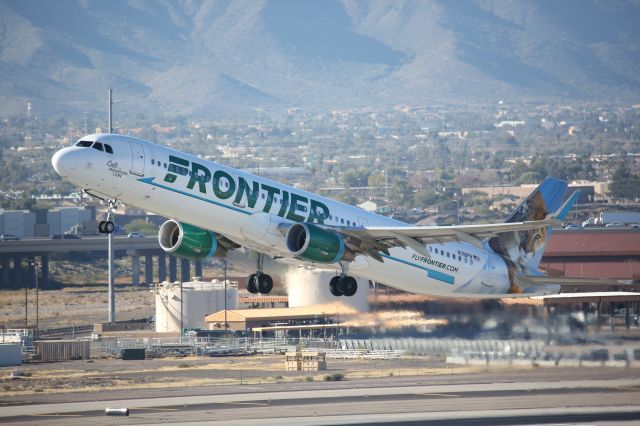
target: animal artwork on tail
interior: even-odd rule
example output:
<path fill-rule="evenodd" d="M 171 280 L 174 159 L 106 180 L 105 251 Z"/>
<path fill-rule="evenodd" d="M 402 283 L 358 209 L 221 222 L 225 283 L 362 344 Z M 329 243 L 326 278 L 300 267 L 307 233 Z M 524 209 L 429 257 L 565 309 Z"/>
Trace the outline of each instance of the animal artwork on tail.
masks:
<path fill-rule="evenodd" d="M 500 234 L 490 239 L 489 244 L 493 251 L 502 256 L 507 266 L 510 284 L 509 293 L 513 294 L 524 293 L 518 282 L 518 276 L 522 274 L 538 274 L 537 268 L 539 264 L 551 231 L 550 226 L 533 229 Z M 544 220 L 548 214 L 560 207 L 562 200 L 557 194 L 563 194 L 567 186 L 565 182 L 554 180 L 547 180 L 540 185 L 514 212 L 507 220 L 506 223 L 535 221 Z"/>

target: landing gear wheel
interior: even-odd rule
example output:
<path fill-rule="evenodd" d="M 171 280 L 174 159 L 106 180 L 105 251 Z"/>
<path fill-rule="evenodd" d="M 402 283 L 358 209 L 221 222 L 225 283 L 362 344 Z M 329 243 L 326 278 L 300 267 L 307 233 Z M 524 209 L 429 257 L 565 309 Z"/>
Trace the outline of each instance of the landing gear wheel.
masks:
<path fill-rule="evenodd" d="M 263 294 L 267 294 L 270 293 L 273 288 L 273 280 L 269 275 L 265 274 L 259 274 L 257 277 L 258 285 L 258 289 L 259 293 Z"/>
<path fill-rule="evenodd" d="M 103 227 L 105 233 L 109 234 L 113 232 L 115 228 L 115 226 L 113 222 L 109 220 L 106 220 Z"/>
<path fill-rule="evenodd" d="M 248 278 L 246 288 L 247 286 L 247 291 L 252 294 L 257 294 L 258 290 L 256 283 L 256 279 L 257 275 L 255 274 L 251 274 Z"/>
<path fill-rule="evenodd" d="M 346 276 L 341 279 L 342 288 L 342 292 L 345 296 L 350 297 L 354 295 L 357 291 L 357 283 L 356 279 L 350 276 Z"/>
<path fill-rule="evenodd" d="M 98 225 L 98 232 L 101 233 L 105 233 L 104 226 L 106 221 L 100 221 Z"/>
<path fill-rule="evenodd" d="M 343 295 L 343 294 L 340 290 L 338 285 L 342 277 L 338 276 L 334 276 L 330 281 L 330 291 L 333 296 L 339 297 Z"/>

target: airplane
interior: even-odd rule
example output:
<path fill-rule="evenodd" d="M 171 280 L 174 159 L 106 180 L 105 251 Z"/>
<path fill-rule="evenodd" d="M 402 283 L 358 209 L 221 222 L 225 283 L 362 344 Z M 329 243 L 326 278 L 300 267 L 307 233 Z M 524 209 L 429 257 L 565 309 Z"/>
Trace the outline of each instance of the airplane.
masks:
<path fill-rule="evenodd" d="M 52 165 L 57 173 L 92 196 L 107 201 L 107 220 L 99 223 L 99 233 L 110 233 L 114 231 L 113 212 L 117 202 L 132 205 L 171 219 L 161 225 L 158 237 L 160 247 L 171 255 L 192 260 L 202 260 L 212 256 L 223 257 L 242 247 L 254 254 L 255 272 L 248 277 L 247 291 L 267 294 L 273 289 L 273 279 L 264 269 L 265 258 L 294 267 L 308 267 L 335 271 L 336 275 L 328 283 L 332 296 L 353 296 L 357 290 L 356 276 L 416 294 L 474 297 L 508 297 L 553 294 L 560 292 L 560 286 L 537 269 L 552 228 L 563 221 L 577 197 L 577 191 L 563 203 L 568 183 L 553 177 L 547 178 L 523 201 L 504 223 L 448 226 L 414 226 L 349 205 L 164 146 L 128 136 L 113 134 L 92 134 L 81 138 L 74 145 L 60 149 L 52 157 Z"/>

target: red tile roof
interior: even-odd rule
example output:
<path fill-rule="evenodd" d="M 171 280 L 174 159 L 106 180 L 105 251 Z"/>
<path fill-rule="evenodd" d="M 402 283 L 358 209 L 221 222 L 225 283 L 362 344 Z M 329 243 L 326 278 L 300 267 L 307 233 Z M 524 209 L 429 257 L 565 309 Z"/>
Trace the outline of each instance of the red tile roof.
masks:
<path fill-rule="evenodd" d="M 640 256 L 640 230 L 636 229 L 592 229 L 588 230 L 555 230 L 552 232 L 544 254 L 543 261 L 545 257 L 588 256 Z"/>
<path fill-rule="evenodd" d="M 567 277 L 602 279 L 640 279 L 640 260 L 635 262 L 613 261 L 589 261 L 585 262 L 581 261 L 571 262 L 544 262 L 540 264 L 540 269 L 551 272 L 555 275 L 562 274 Z"/>

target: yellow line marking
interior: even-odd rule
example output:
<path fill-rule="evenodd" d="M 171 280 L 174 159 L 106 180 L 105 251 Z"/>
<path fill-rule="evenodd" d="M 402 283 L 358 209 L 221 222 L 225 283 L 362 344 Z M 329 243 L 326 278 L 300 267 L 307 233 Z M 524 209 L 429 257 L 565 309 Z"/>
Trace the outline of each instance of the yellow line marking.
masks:
<path fill-rule="evenodd" d="M 428 396 L 432 396 L 449 397 L 458 397 L 461 395 L 451 394 L 432 393 L 424 393 L 426 394 L 421 394 L 419 395 Z"/>

